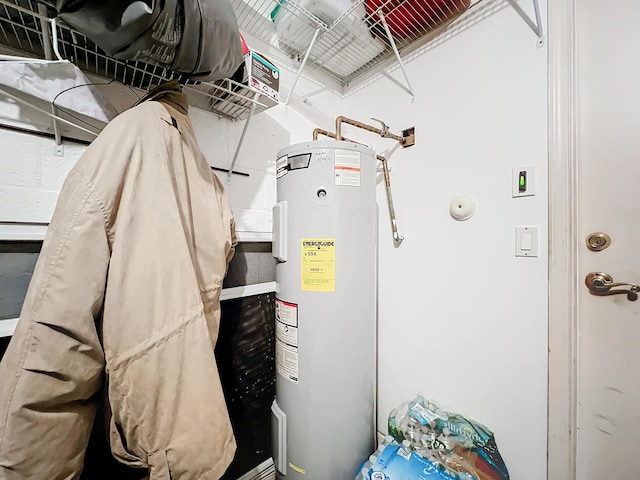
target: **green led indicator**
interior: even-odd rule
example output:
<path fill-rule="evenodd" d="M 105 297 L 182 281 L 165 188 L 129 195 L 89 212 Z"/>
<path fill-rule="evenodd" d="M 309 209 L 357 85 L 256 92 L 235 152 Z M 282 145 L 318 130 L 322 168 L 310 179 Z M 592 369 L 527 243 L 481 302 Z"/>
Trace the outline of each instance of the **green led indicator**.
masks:
<path fill-rule="evenodd" d="M 526 171 L 520 171 L 519 176 L 519 185 L 518 189 L 520 193 L 524 193 L 527 189 L 526 184 Z"/>

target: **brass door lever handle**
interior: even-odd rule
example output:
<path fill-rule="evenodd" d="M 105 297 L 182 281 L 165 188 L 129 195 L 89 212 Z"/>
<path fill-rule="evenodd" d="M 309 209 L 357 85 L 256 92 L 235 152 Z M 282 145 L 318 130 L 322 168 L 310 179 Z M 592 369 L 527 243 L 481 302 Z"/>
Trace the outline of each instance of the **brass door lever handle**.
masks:
<path fill-rule="evenodd" d="M 605 296 L 621 294 L 626 294 L 629 301 L 636 301 L 638 298 L 638 294 L 640 291 L 640 286 L 636 284 L 632 283 L 614 282 L 612 277 L 609 274 L 601 272 L 593 272 L 586 274 L 585 283 L 591 294 L 601 296 Z M 628 287 L 614 290 L 613 289 L 619 287 Z"/>

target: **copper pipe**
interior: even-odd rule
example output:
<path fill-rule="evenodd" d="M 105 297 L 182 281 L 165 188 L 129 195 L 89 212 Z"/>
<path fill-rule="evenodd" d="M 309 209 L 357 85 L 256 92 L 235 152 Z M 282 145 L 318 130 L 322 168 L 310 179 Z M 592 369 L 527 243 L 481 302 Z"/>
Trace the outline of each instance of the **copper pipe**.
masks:
<path fill-rule="evenodd" d="M 390 176 L 386 157 L 377 154 L 376 157 L 382 164 L 389 211 L 394 241 L 399 245 L 404 239 L 404 237 L 399 235 L 397 225 L 396 217 L 391 188 Z M 337 134 L 318 128 L 313 130 L 313 141 L 318 140 L 318 135 L 322 134 L 330 138 L 336 139 Z M 352 141 L 343 137 L 342 140 L 347 141 Z"/>
<path fill-rule="evenodd" d="M 315 128 L 313 132 L 313 139 L 314 141 L 318 139 L 318 135 L 321 134 L 333 139 L 336 139 L 336 134 L 319 128 Z M 342 141 L 345 141 L 360 144 L 360 143 L 345 137 L 342 137 Z"/>
<path fill-rule="evenodd" d="M 319 128 L 315 128 L 313 132 L 313 140 L 316 141 L 318 140 L 318 135 L 324 135 L 333 139 L 336 139 L 336 134 Z M 376 158 L 384 164 L 386 164 L 386 158 L 381 155 L 376 155 Z M 351 140 L 347 138 L 343 137 L 343 141 L 358 143 Z M 389 173 L 387 168 L 386 178 L 388 179 Z"/>
<path fill-rule="evenodd" d="M 315 128 L 313 132 L 313 139 L 314 141 L 318 140 L 318 135 L 321 134 L 334 139 L 336 138 L 336 135 L 333 133 L 319 128 Z"/>
<path fill-rule="evenodd" d="M 343 140 L 341 133 L 341 127 L 342 123 L 350 124 L 351 125 L 377 134 L 385 138 L 390 138 L 395 140 L 404 145 L 405 138 L 401 136 L 392 134 L 386 129 L 380 129 L 364 123 L 342 116 L 336 117 L 336 140 Z"/>
<path fill-rule="evenodd" d="M 383 156 L 377 155 L 378 160 L 382 162 L 388 205 L 389 212 L 391 221 L 392 230 L 394 241 L 399 245 L 404 239 L 404 237 L 399 235 L 397 226 L 397 222 L 396 217 L 391 188 L 390 178 L 387 159 Z"/>

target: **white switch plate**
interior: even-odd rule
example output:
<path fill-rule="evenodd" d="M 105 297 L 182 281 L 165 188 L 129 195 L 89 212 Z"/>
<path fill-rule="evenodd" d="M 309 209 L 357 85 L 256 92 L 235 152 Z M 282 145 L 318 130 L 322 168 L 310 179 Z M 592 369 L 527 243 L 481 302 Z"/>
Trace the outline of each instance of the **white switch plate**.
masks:
<path fill-rule="evenodd" d="M 515 246 L 515 257 L 539 257 L 539 226 L 523 226 L 515 228 L 515 237 L 516 241 Z"/>
<path fill-rule="evenodd" d="M 512 197 L 514 198 L 518 197 L 533 196 L 536 192 L 536 167 L 532 165 L 512 169 Z M 526 172 L 526 189 L 523 193 L 519 189 L 520 172 Z"/>

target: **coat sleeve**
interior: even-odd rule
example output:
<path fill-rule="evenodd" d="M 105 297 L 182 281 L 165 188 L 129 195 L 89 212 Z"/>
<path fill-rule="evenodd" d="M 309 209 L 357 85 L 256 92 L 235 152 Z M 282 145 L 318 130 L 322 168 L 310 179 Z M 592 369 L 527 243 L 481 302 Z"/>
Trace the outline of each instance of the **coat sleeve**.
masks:
<path fill-rule="evenodd" d="M 232 210 L 230 206 L 226 192 L 217 175 L 213 174 L 213 176 L 216 186 L 216 190 L 220 207 L 220 212 L 223 225 L 229 229 L 229 233 L 230 243 L 227 248 L 226 259 L 227 269 L 234 256 L 238 241 L 235 223 Z"/>
<path fill-rule="evenodd" d="M 84 455 L 96 409 L 96 394 L 102 386 L 104 357 L 96 326 L 102 305 L 110 253 L 104 213 L 100 202 L 82 175 L 72 169 L 61 191 L 28 291 L 17 328 L 0 366 L 0 480 L 70 480 L 78 478 L 82 469 Z"/>

